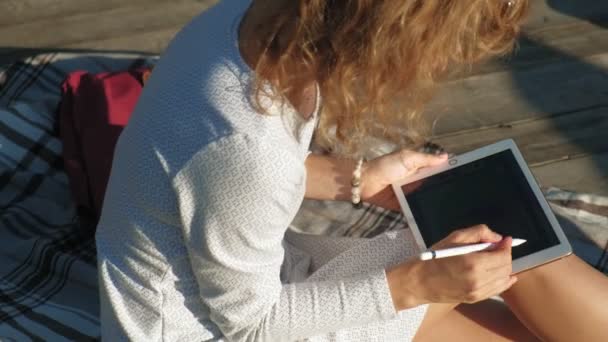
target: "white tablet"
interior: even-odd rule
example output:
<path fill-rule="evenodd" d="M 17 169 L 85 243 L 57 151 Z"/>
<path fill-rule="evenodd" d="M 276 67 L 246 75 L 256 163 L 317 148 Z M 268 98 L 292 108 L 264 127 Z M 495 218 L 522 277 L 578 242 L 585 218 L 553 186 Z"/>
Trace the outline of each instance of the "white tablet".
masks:
<path fill-rule="evenodd" d="M 444 165 L 420 171 L 400 184 L 393 184 L 396 195 L 418 245 L 424 250 L 447 236 L 454 230 L 485 223 L 493 230 L 503 235 L 528 240 L 523 245 L 513 248 L 513 272 L 519 272 L 563 257 L 572 253 L 571 246 L 513 140 L 505 140 L 449 159 Z"/>

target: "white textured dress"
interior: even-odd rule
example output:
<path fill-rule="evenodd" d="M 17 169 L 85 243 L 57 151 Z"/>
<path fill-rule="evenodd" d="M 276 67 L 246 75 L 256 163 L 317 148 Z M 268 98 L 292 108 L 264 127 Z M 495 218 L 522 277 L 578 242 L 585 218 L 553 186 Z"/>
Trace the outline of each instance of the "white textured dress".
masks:
<path fill-rule="evenodd" d="M 393 307 L 384 269 L 418 252 L 408 232 L 388 233 L 372 239 L 337 238 L 306 236 L 286 232 L 304 198 L 306 177 L 305 161 L 318 114 L 318 108 L 310 121 L 304 121 L 290 108 L 275 108 L 276 115 L 259 115 L 250 102 L 249 81 L 252 72 L 241 58 L 237 44 L 237 27 L 251 0 L 225 0 L 195 19 L 178 34 L 160 60 L 144 90 L 130 122 L 118 142 L 102 215 L 96 234 L 100 285 L 102 336 L 106 341 L 198 341 L 205 340 L 256 341 L 284 341 L 304 339 L 315 341 L 407 341 L 413 337 L 425 314 L 426 305 L 397 313 Z"/>

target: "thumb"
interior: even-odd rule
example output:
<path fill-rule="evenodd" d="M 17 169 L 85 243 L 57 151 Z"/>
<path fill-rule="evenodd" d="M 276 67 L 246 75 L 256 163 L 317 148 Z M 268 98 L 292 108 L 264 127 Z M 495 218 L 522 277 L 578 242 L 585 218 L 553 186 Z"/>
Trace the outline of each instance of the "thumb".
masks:
<path fill-rule="evenodd" d="M 444 153 L 439 155 L 435 155 L 408 150 L 402 150 L 398 152 L 398 156 L 401 160 L 401 161 L 407 172 L 411 174 L 417 171 L 422 168 L 440 165 L 448 159 L 448 154 Z"/>

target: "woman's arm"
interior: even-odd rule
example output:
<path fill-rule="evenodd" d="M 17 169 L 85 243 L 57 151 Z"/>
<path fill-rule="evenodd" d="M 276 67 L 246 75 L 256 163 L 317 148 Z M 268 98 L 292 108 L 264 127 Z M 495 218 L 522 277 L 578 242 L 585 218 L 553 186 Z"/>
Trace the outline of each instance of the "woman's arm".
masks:
<path fill-rule="evenodd" d="M 434 155 L 406 150 L 399 151 L 377 158 L 363 164 L 361 180 L 361 200 L 392 210 L 399 210 L 399 205 L 390 185 L 403 179 L 413 174 L 422 168 L 441 164 L 447 160 L 447 154 Z M 309 154 L 305 164 L 307 170 L 306 199 L 351 201 L 351 181 L 356 162 L 351 159 L 338 158 L 326 155 Z"/>
<path fill-rule="evenodd" d="M 326 155 L 318 155 L 311 152 L 305 162 L 307 173 L 306 192 L 305 197 L 309 199 L 322 200 L 327 200 L 350 201 L 351 197 L 351 179 L 356 163 L 353 159 L 338 158 Z"/>
<path fill-rule="evenodd" d="M 285 231 L 297 212 L 304 194 L 305 171 L 303 163 L 281 149 L 241 135 L 221 139 L 197 154 L 178 174 L 173 181 L 180 213 L 184 238 L 193 272 L 197 279 L 202 303 L 209 309 L 210 318 L 220 329 L 228 340 L 250 341 L 267 340 L 290 340 L 299 339 L 352 326 L 364 325 L 394 318 L 396 314 L 384 269 L 380 268 L 355 276 L 332 281 L 312 282 L 283 285 L 280 280 L 280 271 L 284 258 L 283 239 Z"/>

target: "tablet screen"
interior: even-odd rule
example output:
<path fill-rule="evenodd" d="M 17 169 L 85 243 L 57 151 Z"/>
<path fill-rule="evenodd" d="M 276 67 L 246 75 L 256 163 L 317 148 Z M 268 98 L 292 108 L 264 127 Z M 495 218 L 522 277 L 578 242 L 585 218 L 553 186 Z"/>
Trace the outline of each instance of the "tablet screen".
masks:
<path fill-rule="evenodd" d="M 426 245 L 431 246 L 445 237 L 454 230 L 481 224 L 485 224 L 498 233 L 528 240 L 524 245 L 513 248 L 513 260 L 559 244 L 559 241 L 514 156 L 511 150 L 507 150 L 403 186 L 403 191 Z"/>

